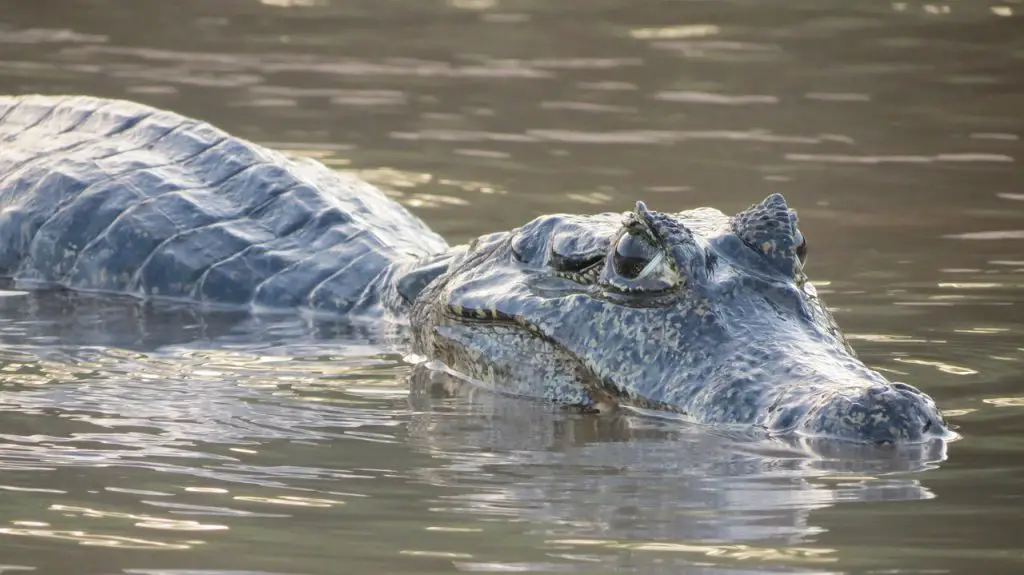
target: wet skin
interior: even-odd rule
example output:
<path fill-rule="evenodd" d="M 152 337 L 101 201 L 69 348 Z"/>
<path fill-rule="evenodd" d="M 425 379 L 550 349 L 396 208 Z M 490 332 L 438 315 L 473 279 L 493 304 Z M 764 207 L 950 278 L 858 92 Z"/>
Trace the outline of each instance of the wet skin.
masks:
<path fill-rule="evenodd" d="M 26 287 L 47 287 L 192 301 L 224 307 L 291 312 L 298 308 L 378 325 L 394 321 L 412 326 L 415 349 L 473 380 L 506 393 L 544 399 L 593 411 L 626 405 L 675 413 L 702 424 L 734 424 L 774 434 L 838 438 L 864 443 L 916 443 L 950 434 L 931 398 L 908 385 L 890 382 L 860 362 L 804 273 L 808 245 L 783 197 L 776 194 L 732 217 L 707 207 L 672 215 L 653 211 L 640 202 L 630 214 L 546 215 L 512 231 L 485 235 L 467 246 L 450 246 L 416 217 L 369 184 L 308 159 L 296 159 L 233 136 L 202 121 L 131 102 L 87 96 L 0 96 L 0 276 Z"/>
<path fill-rule="evenodd" d="M 622 405 L 675 412 L 696 423 L 749 425 L 773 435 L 803 435 L 881 444 L 916 443 L 951 435 L 932 398 L 908 384 L 891 382 L 859 360 L 805 274 L 807 243 L 797 226 L 797 216 L 776 193 L 732 218 L 709 207 L 673 214 L 654 212 L 641 203 L 629 214 L 543 216 L 512 232 L 482 236 L 447 264 L 447 271 L 425 287 L 413 304 L 412 321 L 418 349 L 476 382 L 506 393 L 546 399 L 600 411 Z"/>

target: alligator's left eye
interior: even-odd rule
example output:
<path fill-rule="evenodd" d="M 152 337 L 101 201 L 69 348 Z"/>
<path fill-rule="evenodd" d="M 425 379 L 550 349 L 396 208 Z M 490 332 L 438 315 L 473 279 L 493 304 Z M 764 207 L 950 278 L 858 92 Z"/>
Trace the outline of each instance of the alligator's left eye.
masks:
<path fill-rule="evenodd" d="M 616 246 L 613 261 L 616 273 L 627 279 L 638 279 L 655 268 L 662 257 L 661 252 L 645 235 L 632 232 L 628 232 L 621 236 Z"/>

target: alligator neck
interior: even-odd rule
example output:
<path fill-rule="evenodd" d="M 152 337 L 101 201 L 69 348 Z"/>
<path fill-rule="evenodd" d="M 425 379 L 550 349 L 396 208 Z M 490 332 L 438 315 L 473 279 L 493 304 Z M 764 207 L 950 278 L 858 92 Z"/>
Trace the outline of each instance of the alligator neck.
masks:
<path fill-rule="evenodd" d="M 407 320 L 410 308 L 422 291 L 431 283 L 446 273 L 452 264 L 460 260 L 466 252 L 467 245 L 459 245 L 439 253 L 419 258 L 399 260 L 386 267 L 374 281 L 381 309 L 403 322 Z"/>

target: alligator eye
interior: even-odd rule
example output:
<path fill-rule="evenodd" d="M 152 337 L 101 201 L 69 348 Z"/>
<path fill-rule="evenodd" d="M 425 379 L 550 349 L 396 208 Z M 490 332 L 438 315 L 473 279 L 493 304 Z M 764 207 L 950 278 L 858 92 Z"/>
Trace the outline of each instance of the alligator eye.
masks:
<path fill-rule="evenodd" d="M 801 267 L 805 264 L 807 256 L 807 243 L 805 238 L 800 231 L 796 232 L 795 242 L 797 245 L 796 250 L 796 254 L 799 260 Z"/>
<path fill-rule="evenodd" d="M 652 262 L 659 259 L 660 251 L 644 236 L 636 233 L 628 232 L 621 237 L 616 246 L 613 261 L 616 273 L 627 279 L 637 279 Z"/>

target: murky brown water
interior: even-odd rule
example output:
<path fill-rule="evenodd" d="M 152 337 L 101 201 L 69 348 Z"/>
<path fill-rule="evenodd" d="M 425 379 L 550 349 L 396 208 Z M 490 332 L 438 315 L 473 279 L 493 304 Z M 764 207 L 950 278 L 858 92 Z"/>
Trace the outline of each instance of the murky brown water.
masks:
<path fill-rule="evenodd" d="M 403 335 L 371 337 L 328 324 L 263 319 L 45 293 L 0 300 L 0 571 L 63 574 L 585 572 L 1015 573 L 1024 569 L 1024 235 L 1024 2 L 991 2 L 536 0 L 182 0 L 174 1 L 0 0 L 0 93 L 69 92 L 132 98 L 210 120 L 238 135 L 316 157 L 380 184 L 454 243 L 550 212 L 625 210 L 638 198 L 665 212 L 706 204 L 735 211 L 773 191 L 784 191 L 812 245 L 810 272 L 867 362 L 931 392 L 965 437 L 924 468 L 891 462 L 834 462 L 740 445 L 704 431 L 649 421 L 575 417 L 537 405 L 477 395 L 434 398 L 402 359 Z"/>

